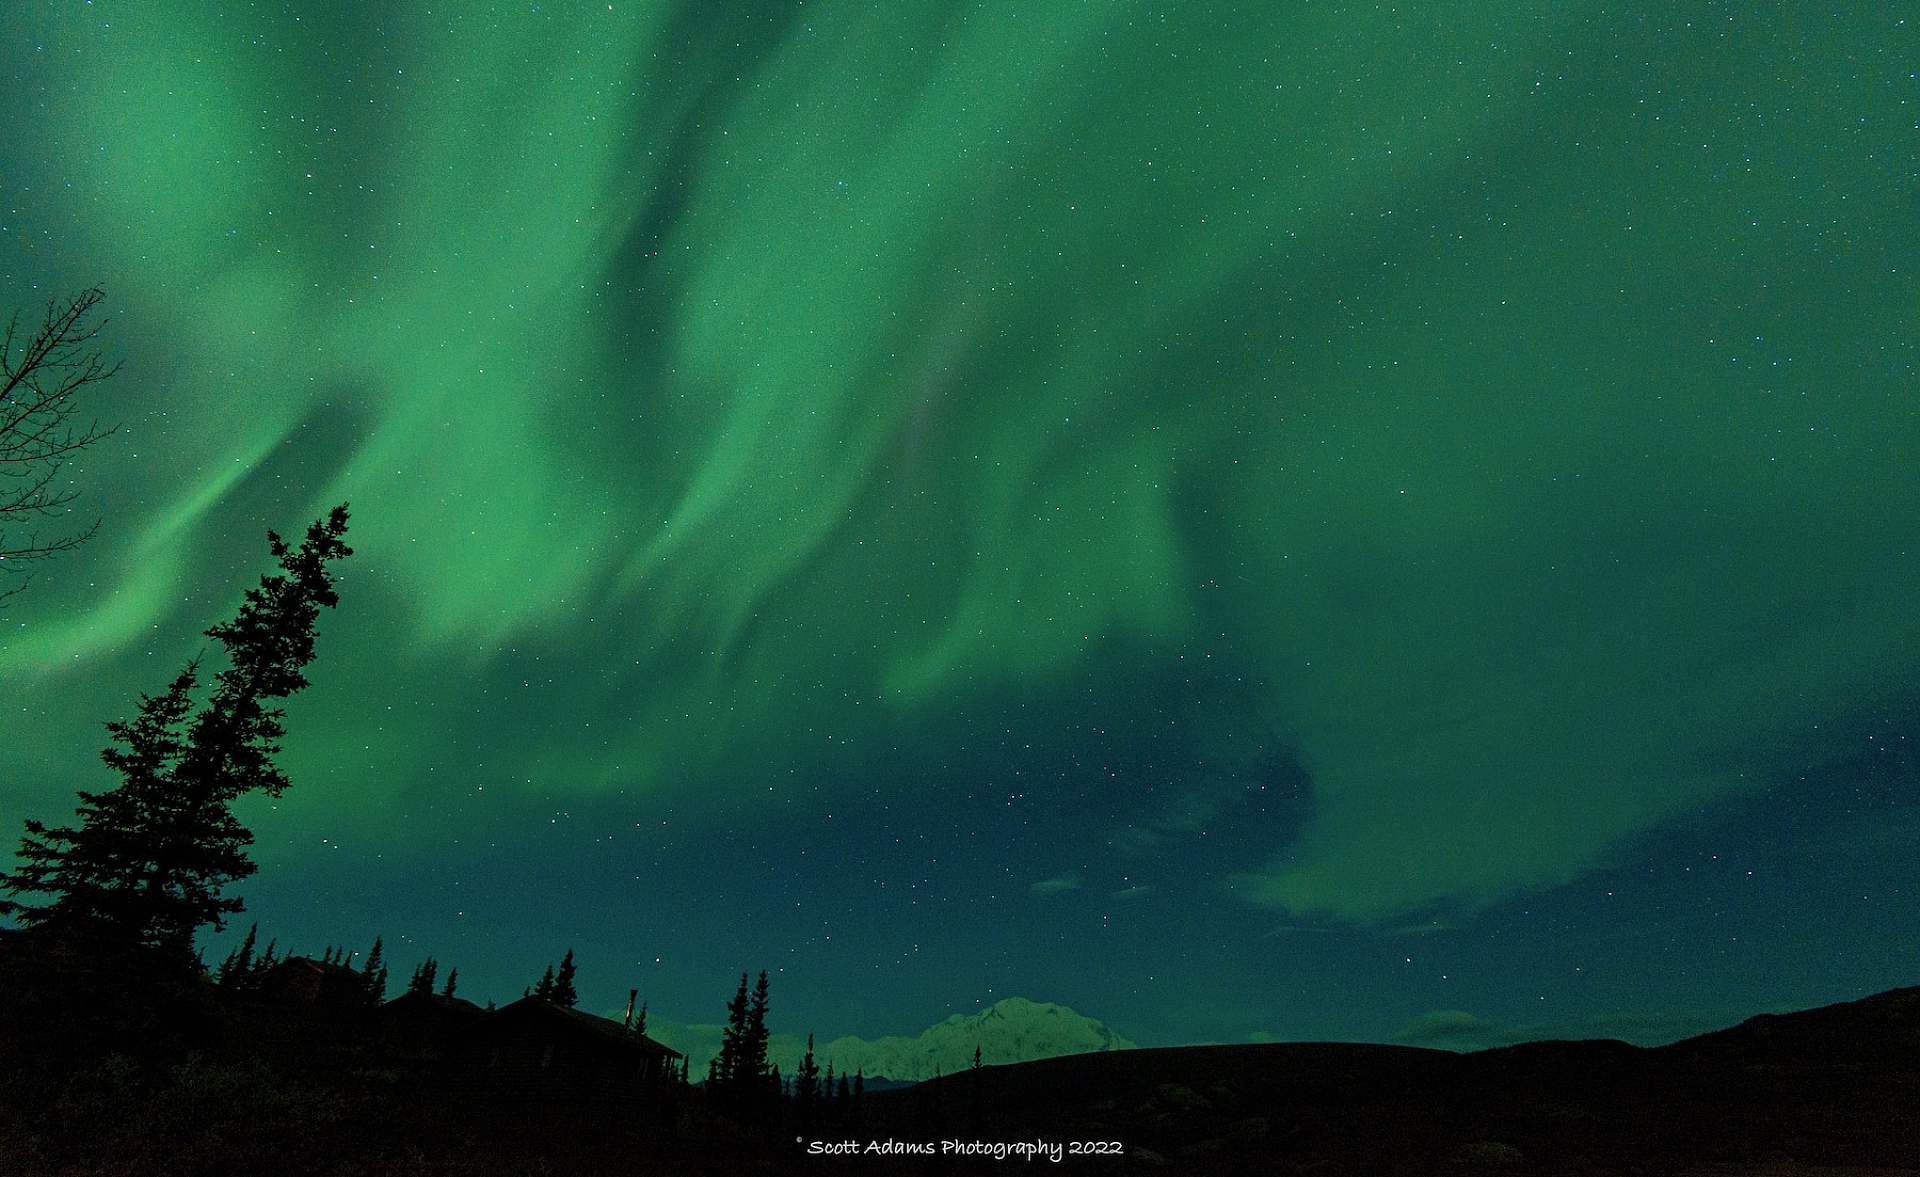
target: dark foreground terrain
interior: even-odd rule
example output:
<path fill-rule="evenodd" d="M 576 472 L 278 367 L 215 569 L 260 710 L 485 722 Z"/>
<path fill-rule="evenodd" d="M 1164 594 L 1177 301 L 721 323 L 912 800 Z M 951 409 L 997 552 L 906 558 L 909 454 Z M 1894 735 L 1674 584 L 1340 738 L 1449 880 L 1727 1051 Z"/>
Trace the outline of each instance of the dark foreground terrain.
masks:
<path fill-rule="evenodd" d="M 790 1106 L 740 1117 L 695 1087 L 661 1086 L 648 1098 L 560 1103 L 497 1098 L 453 1080 L 436 1051 L 386 1046 L 337 1023 L 322 1029 L 264 1011 L 221 1011 L 184 1063 L 119 1054 L 64 1072 L 9 1056 L 0 1114 L 0 1173 L 13 1177 L 112 1174 L 412 1174 L 435 1175 L 1011 1171 L 1311 1174 L 1663 1174 L 1858 1177 L 1920 1174 L 1920 988 L 1800 1013 L 1756 1018 L 1731 1029 L 1651 1050 L 1609 1041 L 1539 1043 L 1467 1054 L 1347 1043 L 1146 1049 L 981 1068 L 903 1090 L 870 1092 L 857 1111 L 803 1114 Z M 943 1142 L 1119 1142 L 1123 1156 L 942 1160 Z M 835 1158 L 807 1154 L 806 1140 L 929 1146 L 936 1155 Z"/>
<path fill-rule="evenodd" d="M 982 1078 L 990 1136 L 1119 1139 L 1128 1144 L 1133 1166 L 1164 1166 L 1172 1172 L 1626 1174 L 1920 1174 L 1920 988 L 1800 1013 L 1757 1017 L 1728 1030 L 1649 1050 L 1614 1041 L 1544 1042 L 1466 1054 L 1387 1046 L 1312 1044 L 1176 1048 L 1069 1057 L 987 1069 Z M 968 1075 L 943 1079 L 952 1106 L 964 1106 Z"/>

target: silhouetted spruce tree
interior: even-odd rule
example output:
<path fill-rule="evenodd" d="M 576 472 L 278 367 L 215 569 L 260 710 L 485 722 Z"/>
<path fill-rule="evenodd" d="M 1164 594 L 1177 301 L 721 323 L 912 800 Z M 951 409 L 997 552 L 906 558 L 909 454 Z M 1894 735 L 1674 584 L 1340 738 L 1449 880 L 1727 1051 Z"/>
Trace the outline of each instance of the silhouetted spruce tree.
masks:
<path fill-rule="evenodd" d="M 257 922 L 251 925 L 240 946 L 229 953 L 220 966 L 215 981 L 222 989 L 238 988 L 242 981 L 252 975 L 257 928 Z"/>
<path fill-rule="evenodd" d="M 744 1083 L 758 1087 L 768 1071 L 770 1038 L 767 1020 L 769 1005 L 769 984 L 767 971 L 761 970 L 749 1002 L 743 1038 L 741 1061 Z"/>
<path fill-rule="evenodd" d="M 361 973 L 361 978 L 366 996 L 371 1002 L 378 1003 L 384 1001 L 388 974 L 384 961 L 383 940 L 377 936 L 364 963 Z"/>
<path fill-rule="evenodd" d="M 723 1030 L 720 1050 L 715 1060 L 715 1075 L 719 1086 L 732 1089 L 737 1087 L 742 1076 L 748 1021 L 748 975 L 743 971 L 735 996 L 727 1004 L 728 1020 Z"/>
<path fill-rule="evenodd" d="M 69 940 L 92 940 L 92 950 L 135 947 L 143 940 L 150 915 L 138 884 L 164 816 L 165 796 L 188 743 L 181 729 L 192 709 L 191 693 L 197 681 L 196 667 L 190 664 L 160 696 L 143 696 L 133 721 L 112 721 L 106 726 L 115 743 L 101 753 L 103 761 L 122 779 L 119 786 L 103 792 L 79 792 L 78 825 L 54 828 L 28 818 L 14 874 L 0 876 L 0 888 L 14 895 L 49 895 L 51 902 L 34 907 L 14 900 L 0 901 L 0 912 L 14 916 L 25 929 L 60 933 Z"/>
<path fill-rule="evenodd" d="M 198 663 L 190 663 L 159 696 L 143 696 L 134 719 L 107 725 L 114 742 L 101 756 L 121 782 L 104 793 L 81 793 L 78 825 L 56 828 L 28 820 L 15 873 L 0 876 L 0 887 L 15 897 L 0 904 L 29 931 L 45 930 L 155 953 L 165 968 L 192 968 L 194 934 L 205 925 L 217 929 L 244 905 L 223 890 L 256 870 L 245 852 L 253 837 L 232 815 L 231 803 L 251 791 L 278 797 L 290 782 L 275 763 L 285 711 L 276 703 L 308 685 L 303 672 L 315 655 L 314 630 L 320 610 L 337 605 L 331 563 L 352 553 L 343 541 L 348 517 L 344 504 L 310 526 L 298 549 L 269 531 L 269 549 L 280 567 L 246 592 L 236 616 L 205 631 L 223 647 L 229 666 L 213 677 L 213 691 L 196 712 L 191 696 L 199 681 Z M 45 896 L 43 905 L 22 904 L 18 896 Z"/>
<path fill-rule="evenodd" d="M 862 1123 L 864 1114 L 864 1067 L 856 1069 L 851 1095 L 850 1114 L 851 1121 L 856 1127 Z"/>
<path fill-rule="evenodd" d="M 577 1004 L 578 996 L 575 985 L 576 969 L 572 948 L 568 948 L 560 964 L 558 971 L 554 975 L 550 997 L 555 1003 L 568 1007 L 573 1007 Z"/>
<path fill-rule="evenodd" d="M 437 977 L 437 961 L 429 955 L 416 969 L 410 978 L 407 989 L 407 993 L 416 993 L 429 996 L 433 995 L 435 982 Z"/>
<path fill-rule="evenodd" d="M 809 1033 L 806 1050 L 799 1064 L 794 1080 L 794 1097 L 797 1113 L 803 1126 L 810 1127 L 816 1118 L 819 1087 L 820 1072 L 814 1056 L 814 1035 Z"/>
<path fill-rule="evenodd" d="M 836 1095 L 836 1107 L 838 1112 L 843 1115 L 850 1109 L 851 1101 L 851 1091 L 848 1078 L 843 1072 L 839 1077 Z"/>
<path fill-rule="evenodd" d="M 450 970 L 441 993 L 441 997 L 451 998 L 455 995 L 457 980 L 457 967 Z"/>
<path fill-rule="evenodd" d="M 643 1001 L 637 1011 L 633 1025 L 633 1033 L 645 1036 L 647 1020 L 647 1004 Z"/>
<path fill-rule="evenodd" d="M 534 985 L 531 995 L 539 998 L 551 1000 L 554 992 L 555 983 L 553 966 L 549 964 L 546 968 L 540 980 Z"/>

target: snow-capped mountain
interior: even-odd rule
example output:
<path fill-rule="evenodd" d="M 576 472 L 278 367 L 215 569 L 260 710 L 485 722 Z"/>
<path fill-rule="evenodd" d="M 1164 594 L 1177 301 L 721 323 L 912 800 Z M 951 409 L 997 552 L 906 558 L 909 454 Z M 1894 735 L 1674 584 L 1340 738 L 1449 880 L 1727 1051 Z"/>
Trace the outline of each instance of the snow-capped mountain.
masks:
<path fill-rule="evenodd" d="M 839 1073 L 861 1069 L 867 1074 L 906 1080 L 919 1080 L 968 1068 L 977 1046 L 986 1065 L 1099 1051 L 1133 1049 L 1135 1045 L 1100 1022 L 1061 1005 L 1012 996 L 973 1014 L 956 1014 L 914 1036 L 888 1036 L 870 1040 L 849 1036 L 816 1045 L 816 1059 L 824 1066 L 830 1059 Z M 778 1058 L 785 1071 L 789 1060 Z"/>
<path fill-rule="evenodd" d="M 871 1040 L 849 1035 L 814 1044 L 816 1060 L 823 1071 L 830 1061 L 838 1074 L 861 1070 L 868 1076 L 915 1081 L 968 1068 L 977 1045 L 984 1064 L 991 1065 L 1097 1051 L 1133 1049 L 1135 1045 L 1100 1022 L 1061 1005 L 1012 996 L 971 1014 L 956 1014 L 912 1036 L 891 1035 Z M 718 1048 L 722 1029 L 716 1025 L 686 1025 L 657 1020 L 649 1024 L 650 1036 L 689 1055 L 692 1076 L 698 1080 Z M 771 1036 L 769 1056 L 785 1075 L 793 1075 L 805 1047 L 805 1036 L 778 1032 Z"/>

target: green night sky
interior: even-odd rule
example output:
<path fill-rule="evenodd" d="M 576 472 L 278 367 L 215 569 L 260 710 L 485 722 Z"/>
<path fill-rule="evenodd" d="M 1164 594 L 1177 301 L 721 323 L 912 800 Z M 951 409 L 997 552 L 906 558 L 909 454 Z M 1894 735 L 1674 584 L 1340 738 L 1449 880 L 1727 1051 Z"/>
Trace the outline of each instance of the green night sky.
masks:
<path fill-rule="evenodd" d="M 1142 1043 L 1393 1037 L 1431 1011 L 1469 1011 L 1488 1032 L 1660 1036 L 1920 981 L 1920 369 L 1920 40 L 1900 3 L 1813 14 L 1736 4 L 1361 4 L 129 3 L 29 0 L 0 15 L 0 292 L 20 307 L 102 283 L 120 370 L 98 405 L 122 429 L 74 469 L 99 535 L 0 609 L 0 820 L 60 816 L 102 777 L 102 725 L 166 682 L 265 562 L 264 536 L 351 500 L 354 556 L 287 741 L 293 790 L 246 812 L 259 840 L 248 918 L 300 951 L 383 936 L 401 969 L 432 951 L 474 997 L 509 998 L 572 945 L 589 1006 L 617 1006 L 635 985 L 663 1018 L 715 1021 L 740 969 L 770 967 L 781 1030 L 891 1034 L 1012 994 L 1068 1004 Z"/>

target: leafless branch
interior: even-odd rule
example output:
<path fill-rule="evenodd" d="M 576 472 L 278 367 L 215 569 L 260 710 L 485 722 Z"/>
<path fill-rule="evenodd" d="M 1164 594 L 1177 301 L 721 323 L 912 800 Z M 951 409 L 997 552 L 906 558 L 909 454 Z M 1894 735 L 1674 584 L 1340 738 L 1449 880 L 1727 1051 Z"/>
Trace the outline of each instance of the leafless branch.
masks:
<path fill-rule="evenodd" d="M 71 456 L 112 434 L 114 429 L 82 415 L 85 389 L 113 377 L 118 367 L 108 365 L 94 345 L 105 323 L 92 315 L 105 293 L 95 286 L 64 302 L 49 302 L 42 325 L 23 340 L 16 311 L 0 334 L 0 579 L 17 573 L 18 567 L 72 549 L 92 537 L 99 524 L 74 526 L 67 509 L 80 492 L 62 477 Z M 0 602 L 19 592 L 23 583 L 0 590 Z"/>

